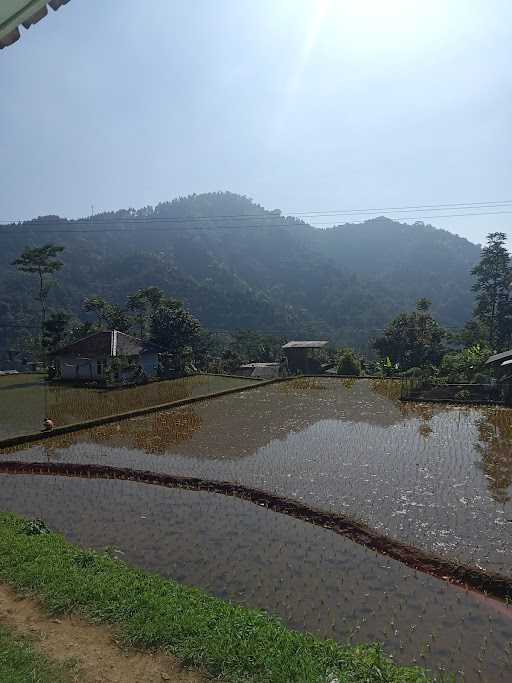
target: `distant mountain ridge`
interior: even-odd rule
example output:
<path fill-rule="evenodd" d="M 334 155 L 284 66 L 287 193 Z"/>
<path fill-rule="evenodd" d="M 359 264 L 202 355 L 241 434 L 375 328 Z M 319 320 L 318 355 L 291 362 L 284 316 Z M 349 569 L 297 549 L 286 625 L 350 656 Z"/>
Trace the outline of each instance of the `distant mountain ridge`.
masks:
<path fill-rule="evenodd" d="M 407 225 L 382 217 L 359 224 L 345 224 L 326 229 L 315 228 L 299 220 L 266 210 L 242 195 L 224 192 L 189 196 L 138 210 L 130 209 L 96 215 L 90 224 L 48 216 L 11 226 L 3 237 L 0 259 L 0 347 L 9 346 L 38 322 L 32 295 L 35 283 L 9 265 L 27 245 L 35 247 L 51 241 L 65 246 L 65 266 L 58 275 L 58 284 L 49 296 L 52 309 L 66 309 L 84 318 L 79 306 L 85 297 L 97 294 L 122 305 L 128 294 L 153 284 L 183 301 L 208 329 L 220 330 L 248 328 L 290 337 L 328 338 L 335 342 L 367 348 L 368 338 L 378 333 L 395 314 L 413 307 L 417 298 L 425 296 L 433 301 L 433 313 L 448 327 L 460 327 L 472 315 L 471 269 L 479 259 L 480 247 L 447 231 L 421 224 Z"/>

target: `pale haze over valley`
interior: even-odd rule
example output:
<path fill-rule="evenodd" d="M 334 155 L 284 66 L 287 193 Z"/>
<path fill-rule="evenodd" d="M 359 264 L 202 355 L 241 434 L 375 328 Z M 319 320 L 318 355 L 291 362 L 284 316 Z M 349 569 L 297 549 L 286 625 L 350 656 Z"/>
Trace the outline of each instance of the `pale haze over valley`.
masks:
<path fill-rule="evenodd" d="M 0 683 L 156 682 L 295 683 L 504 683 L 512 667 L 512 0 L 0 0 Z"/>
<path fill-rule="evenodd" d="M 228 190 L 249 196 L 267 208 L 281 208 L 285 213 L 341 211 L 334 215 L 305 219 L 319 226 L 364 219 L 381 213 L 408 222 L 421 219 L 481 243 L 491 230 L 511 231 L 512 204 L 463 210 L 382 210 L 386 207 L 510 201 L 512 166 L 510 38 L 512 5 L 504 1 L 366 2 L 284 0 L 167 2 L 74 0 L 29 31 L 0 57 L 0 147 L 1 151 L 0 218 L 3 222 L 48 214 L 76 217 L 123 207 L 138 207 L 193 193 Z M 374 214 L 343 214 L 341 210 L 380 208 Z M 492 214 L 453 217 L 454 213 Z"/>

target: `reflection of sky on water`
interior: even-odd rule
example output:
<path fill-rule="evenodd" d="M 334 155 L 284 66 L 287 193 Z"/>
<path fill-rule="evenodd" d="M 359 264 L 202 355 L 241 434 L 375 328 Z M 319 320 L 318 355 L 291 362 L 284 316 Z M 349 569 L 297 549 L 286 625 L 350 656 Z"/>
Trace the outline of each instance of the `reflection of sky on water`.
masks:
<path fill-rule="evenodd" d="M 298 498 L 316 506 L 346 513 L 409 543 L 502 572 L 511 572 L 512 536 L 512 503 L 510 499 L 512 430 L 509 410 L 465 408 L 401 403 L 397 400 L 398 383 L 379 381 L 302 380 L 269 386 L 191 406 L 181 410 L 153 415 L 58 438 L 44 444 L 44 454 L 62 461 L 94 462 L 240 482 Z M 25 459 L 42 459 L 37 446 L 19 456 Z"/>
<path fill-rule="evenodd" d="M 127 561 L 245 605 L 262 608 L 282 617 L 290 626 L 344 642 L 383 641 L 385 649 L 403 663 L 417 662 L 425 666 L 452 671 L 464 669 L 466 683 L 505 681 L 512 665 L 508 643 L 512 637 L 512 609 L 414 571 L 328 531 L 227 496 L 175 490 L 129 482 L 42 476 L 0 475 L 0 507 L 32 517 L 43 517 L 53 529 L 61 531 L 73 542 L 98 548 L 110 546 L 123 552 L 116 554 Z"/>

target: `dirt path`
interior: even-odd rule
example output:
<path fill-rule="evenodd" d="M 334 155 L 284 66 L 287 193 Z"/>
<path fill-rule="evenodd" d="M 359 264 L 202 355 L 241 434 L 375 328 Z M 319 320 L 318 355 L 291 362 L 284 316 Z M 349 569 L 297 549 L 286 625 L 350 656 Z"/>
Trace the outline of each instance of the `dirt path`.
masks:
<path fill-rule="evenodd" d="M 20 633 L 36 638 L 36 646 L 51 659 L 61 661 L 72 659 L 77 662 L 76 680 L 85 683 L 161 683 L 166 680 L 175 683 L 204 683 L 210 679 L 196 672 L 185 670 L 174 657 L 122 649 L 115 643 L 113 631 L 105 626 L 92 625 L 75 616 L 64 616 L 60 618 L 54 618 L 47 616 L 34 600 L 21 598 L 9 587 L 0 584 L 0 621 Z"/>

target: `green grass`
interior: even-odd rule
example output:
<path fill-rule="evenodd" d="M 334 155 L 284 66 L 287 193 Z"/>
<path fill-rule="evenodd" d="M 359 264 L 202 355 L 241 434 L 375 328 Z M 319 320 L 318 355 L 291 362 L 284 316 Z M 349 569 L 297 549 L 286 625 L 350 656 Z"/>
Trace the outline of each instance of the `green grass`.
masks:
<path fill-rule="evenodd" d="M 0 516 L 0 579 L 13 585 L 21 592 L 36 595 L 51 614 L 78 612 L 90 620 L 117 625 L 122 642 L 141 648 L 160 648 L 177 656 L 185 665 L 203 670 L 226 681 L 269 683 L 313 683 L 337 680 L 341 683 L 417 683 L 430 680 L 425 672 L 415 667 L 399 667 L 383 654 L 378 646 L 344 646 L 291 630 L 278 620 L 262 612 L 237 606 L 195 589 L 131 567 L 106 555 L 77 548 L 57 534 L 30 534 L 25 520 L 3 512 Z"/>
<path fill-rule="evenodd" d="M 37 647 L 28 639 L 20 636 L 4 626 L 0 625 L 0 680 L 4 683 L 70 683 L 73 679 L 67 666 L 49 661 L 46 657 L 37 651 Z"/>

